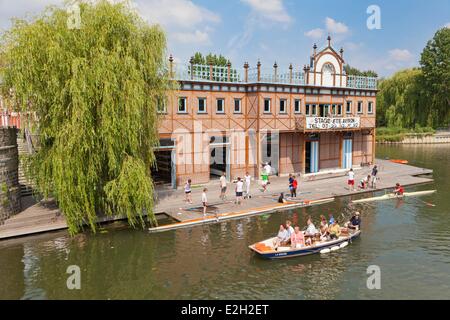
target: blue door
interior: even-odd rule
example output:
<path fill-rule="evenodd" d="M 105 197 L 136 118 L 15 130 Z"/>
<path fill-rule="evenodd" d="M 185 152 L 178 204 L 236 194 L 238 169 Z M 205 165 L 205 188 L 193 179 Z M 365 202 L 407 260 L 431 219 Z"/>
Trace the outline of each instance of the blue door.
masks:
<path fill-rule="evenodd" d="M 315 173 L 319 171 L 319 141 L 311 141 L 310 166 L 310 171 L 311 173 Z"/>
<path fill-rule="evenodd" d="M 343 161 L 342 162 L 342 166 L 344 169 L 348 169 L 352 168 L 352 139 L 344 139 L 343 142 L 343 153 L 342 157 Z"/>

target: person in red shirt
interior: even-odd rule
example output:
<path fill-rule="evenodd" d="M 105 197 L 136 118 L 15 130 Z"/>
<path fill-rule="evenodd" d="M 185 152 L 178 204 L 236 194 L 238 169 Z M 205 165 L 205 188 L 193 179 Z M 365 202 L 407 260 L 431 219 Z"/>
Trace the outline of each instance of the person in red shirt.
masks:
<path fill-rule="evenodd" d="M 396 183 L 396 188 L 395 186 L 394 194 L 398 196 L 402 196 L 404 194 L 404 190 L 403 186 L 402 186 L 398 183 Z"/>
<path fill-rule="evenodd" d="M 294 178 L 292 185 L 293 189 L 293 196 L 296 197 L 297 197 L 297 193 L 298 183 L 296 176 L 292 177 Z"/>

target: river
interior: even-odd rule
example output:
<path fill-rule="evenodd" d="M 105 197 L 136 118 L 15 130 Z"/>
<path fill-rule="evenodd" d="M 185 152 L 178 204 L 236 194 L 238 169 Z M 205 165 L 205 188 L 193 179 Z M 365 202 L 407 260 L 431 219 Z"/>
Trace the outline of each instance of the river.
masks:
<path fill-rule="evenodd" d="M 299 210 L 226 222 L 219 224 L 154 234 L 141 230 L 131 230 L 120 223 L 109 226 L 102 233 L 95 235 L 87 233 L 71 238 L 64 232 L 60 232 L 0 243 L 0 299 L 450 299 L 450 145 L 377 146 L 377 157 L 408 159 L 412 165 L 433 169 L 435 183 L 416 187 L 407 190 L 437 189 L 439 193 L 421 198 L 357 205 L 362 213 L 362 236 L 347 247 L 331 254 L 310 256 L 278 261 L 267 261 L 257 257 L 248 249 L 248 245 L 269 237 L 276 233 L 279 225 L 287 219 L 304 226 L 306 217 L 310 215 L 317 221 L 320 214 L 334 213 L 340 219 L 350 199 L 342 198 L 330 204 Z M 79 266 L 81 271 L 81 290 L 68 290 L 66 283 L 68 277 L 67 268 L 72 265 Z M 379 266 L 381 274 L 381 289 L 367 289 L 367 268 L 372 265 Z"/>

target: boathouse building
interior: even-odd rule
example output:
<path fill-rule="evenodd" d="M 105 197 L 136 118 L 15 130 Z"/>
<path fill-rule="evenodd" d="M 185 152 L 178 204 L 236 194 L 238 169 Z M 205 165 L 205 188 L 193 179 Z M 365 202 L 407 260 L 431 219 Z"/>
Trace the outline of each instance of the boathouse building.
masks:
<path fill-rule="evenodd" d="M 297 71 L 291 64 L 285 72 L 280 71 L 276 63 L 267 71 L 263 70 L 260 61 L 253 69 L 245 62 L 242 75 L 230 66 L 223 67 L 189 64 L 183 66 L 175 64 L 171 55 L 169 66 L 171 76 L 178 83 L 178 89 L 159 107 L 160 119 L 159 129 L 161 146 L 156 150 L 157 166 L 153 173 L 155 181 L 169 183 L 174 187 L 181 185 L 190 177 L 194 184 L 205 183 L 225 172 L 229 179 L 244 176 L 247 171 L 254 177 L 259 177 L 264 163 L 269 162 L 274 175 L 286 175 L 290 173 L 300 173 L 307 174 L 356 167 L 373 162 L 375 153 L 376 78 L 346 75 L 344 71 L 344 51 L 334 49 L 328 36 L 328 45 L 320 51 L 315 44 L 309 63 Z"/>

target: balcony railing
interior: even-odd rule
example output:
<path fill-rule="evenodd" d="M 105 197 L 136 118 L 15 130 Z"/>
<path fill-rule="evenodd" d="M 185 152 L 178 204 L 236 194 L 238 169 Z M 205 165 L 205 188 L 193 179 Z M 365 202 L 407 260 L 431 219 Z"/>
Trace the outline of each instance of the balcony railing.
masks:
<path fill-rule="evenodd" d="M 312 72 L 309 73 L 309 83 L 307 83 L 305 73 L 301 71 L 294 71 L 290 69 L 286 72 L 279 72 L 278 69 L 268 70 L 263 70 L 260 68 L 248 68 L 244 70 L 244 74 L 242 74 L 236 69 L 231 68 L 231 66 L 220 66 L 193 64 L 173 64 L 172 70 L 174 80 L 185 81 L 189 80 L 196 81 L 224 82 L 239 83 L 258 83 L 281 84 L 288 84 L 310 86 L 318 86 L 310 82 L 314 77 Z M 342 88 L 357 89 L 377 89 L 377 78 L 371 77 L 355 76 L 351 75 L 347 76 L 344 75 Z"/>
<path fill-rule="evenodd" d="M 377 89 L 377 78 L 373 77 L 369 77 L 359 76 L 348 75 L 347 78 L 347 88 L 362 89 Z"/>

